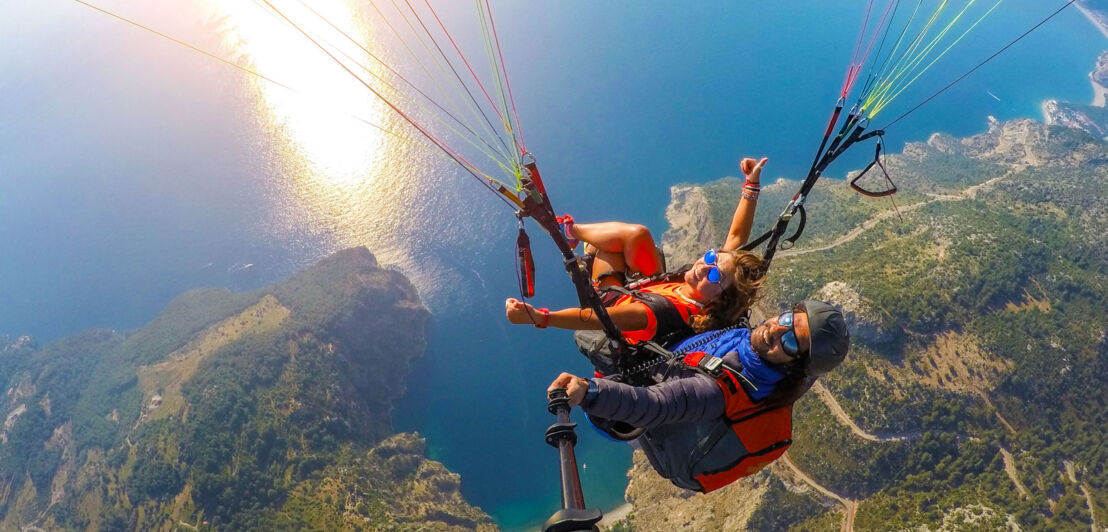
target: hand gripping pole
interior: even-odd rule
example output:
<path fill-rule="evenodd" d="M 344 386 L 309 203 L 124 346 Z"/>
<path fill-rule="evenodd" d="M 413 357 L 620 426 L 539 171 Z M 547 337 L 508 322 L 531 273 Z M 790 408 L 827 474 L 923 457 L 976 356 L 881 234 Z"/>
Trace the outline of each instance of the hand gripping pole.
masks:
<path fill-rule="evenodd" d="M 546 430 L 546 442 L 559 450 L 562 488 L 562 508 L 553 514 L 543 525 L 542 532 L 593 532 L 598 530 L 596 524 L 602 517 L 602 511 L 598 509 L 586 509 L 578 472 L 574 449 L 577 440 L 575 432 L 576 423 L 570 422 L 570 410 L 568 397 L 565 388 L 556 388 L 549 393 L 548 411 L 557 416 L 557 421 Z"/>

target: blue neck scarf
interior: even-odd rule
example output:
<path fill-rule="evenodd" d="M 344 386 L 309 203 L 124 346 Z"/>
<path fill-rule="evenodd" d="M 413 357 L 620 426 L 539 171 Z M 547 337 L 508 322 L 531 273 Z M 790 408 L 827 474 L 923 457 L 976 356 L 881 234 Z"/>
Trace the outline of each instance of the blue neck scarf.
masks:
<path fill-rule="evenodd" d="M 784 378 L 783 374 L 760 357 L 751 347 L 748 336 L 747 341 L 741 344 L 737 350 L 739 358 L 742 363 L 743 369 L 742 373 L 755 384 L 758 390 L 750 392 L 751 399 L 759 400 L 767 396 L 776 388 L 776 384 Z"/>
<path fill-rule="evenodd" d="M 674 347 L 674 351 L 679 351 L 683 348 L 694 344 L 711 335 L 719 335 L 707 345 L 697 346 L 694 350 L 703 351 L 713 356 L 725 358 L 727 362 L 734 364 L 733 356 L 724 356 L 734 351 L 743 368 L 742 374 L 753 383 L 758 389 L 749 393 L 752 399 L 759 400 L 767 396 L 776 388 L 776 384 L 783 379 L 784 375 L 774 367 L 759 357 L 750 344 L 750 330 L 745 327 L 726 331 L 721 334 L 717 331 L 705 333 L 691 337 Z"/>

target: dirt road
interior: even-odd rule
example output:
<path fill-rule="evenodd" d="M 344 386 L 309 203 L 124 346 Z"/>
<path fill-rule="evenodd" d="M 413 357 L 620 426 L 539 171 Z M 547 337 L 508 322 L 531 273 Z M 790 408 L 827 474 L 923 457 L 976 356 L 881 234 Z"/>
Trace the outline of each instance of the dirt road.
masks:
<path fill-rule="evenodd" d="M 864 222 L 847 233 L 826 245 L 813 248 L 796 249 L 780 251 L 777 255 L 778 258 L 793 257 L 816 252 L 826 251 L 847 243 L 889 218 L 913 211 L 931 203 L 942 201 L 953 201 L 976 198 L 978 191 L 1012 175 L 1021 168 L 1017 167 L 1001 175 L 964 189 L 958 194 L 930 194 L 931 199 L 906 206 L 881 212 Z"/>
<path fill-rule="evenodd" d="M 781 460 L 795 475 L 821 494 L 840 503 L 844 509 L 844 518 L 842 528 L 842 532 L 853 532 L 853 525 L 857 507 L 856 501 L 841 496 L 831 491 L 817 482 L 804 472 L 794 463 L 787 453 L 782 456 Z"/>
<path fill-rule="evenodd" d="M 843 409 L 837 400 L 826 387 L 817 381 L 811 388 L 843 425 L 849 428 L 853 434 L 868 441 L 879 442 L 902 441 L 911 439 L 911 435 L 905 436 L 878 436 L 868 432 L 859 427 L 849 416 Z"/>

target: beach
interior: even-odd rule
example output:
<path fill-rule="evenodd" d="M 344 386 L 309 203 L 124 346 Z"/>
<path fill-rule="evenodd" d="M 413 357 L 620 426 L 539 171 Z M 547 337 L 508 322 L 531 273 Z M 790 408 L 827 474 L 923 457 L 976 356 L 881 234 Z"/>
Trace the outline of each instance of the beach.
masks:
<path fill-rule="evenodd" d="M 1098 30 L 1108 39 L 1108 15 L 1099 11 L 1091 10 L 1086 8 L 1079 3 L 1075 3 L 1074 5 L 1085 17 L 1089 19 Z"/>
<path fill-rule="evenodd" d="M 1095 81 L 1090 81 L 1093 87 L 1094 93 L 1094 98 L 1091 105 L 1095 107 L 1104 107 L 1108 101 L 1108 89 Z"/>
<path fill-rule="evenodd" d="M 623 519 L 629 515 L 633 508 L 632 504 L 628 503 L 620 506 L 610 511 L 605 513 L 602 519 L 598 524 L 602 527 L 610 527 L 617 522 Z"/>

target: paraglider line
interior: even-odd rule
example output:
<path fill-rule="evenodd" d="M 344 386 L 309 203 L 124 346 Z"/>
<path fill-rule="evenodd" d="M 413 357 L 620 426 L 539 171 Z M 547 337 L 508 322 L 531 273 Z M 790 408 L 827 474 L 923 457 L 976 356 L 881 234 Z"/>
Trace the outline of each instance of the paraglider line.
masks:
<path fill-rule="evenodd" d="M 486 97 L 503 124 L 507 124 L 507 121 L 500 112 L 495 103 L 484 86 L 453 38 L 452 36 L 428 1 L 424 0 L 424 2 L 443 31 L 452 45 L 456 52 L 462 60 L 477 84 Z M 419 20 L 418 14 L 416 19 Z M 420 20 L 421 25 L 424 23 Z"/>
<path fill-rule="evenodd" d="M 502 51 L 491 10 L 487 0 L 485 0 L 486 9 L 492 30 L 493 35 L 501 65 L 501 68 L 504 73 L 504 80 L 512 107 L 512 111 L 515 117 L 516 125 L 516 130 L 519 134 L 520 140 L 520 146 L 523 152 L 527 152 L 520 123 L 519 116 L 510 83 L 510 78 L 507 74 L 506 66 L 503 57 Z"/>
<path fill-rule="evenodd" d="M 1069 0 L 1068 2 L 1034 26 L 983 61 L 914 107 L 887 124 L 881 129 L 887 129 L 929 102 L 986 64 L 1050 20 L 1066 8 L 1076 2 L 1076 0 Z"/>
<path fill-rule="evenodd" d="M 78 3 L 148 32 L 200 54 L 215 60 L 302 97 L 309 98 L 305 94 L 288 85 L 255 71 L 185 42 L 140 23 L 81 0 L 73 0 Z M 403 141 L 415 144 L 416 141 L 356 115 L 340 112 L 358 121 Z"/>
<path fill-rule="evenodd" d="M 391 102 L 327 50 L 268 0 L 261 0 L 279 15 L 341 67 L 381 100 L 389 107 L 431 141 L 475 178 L 492 191 L 501 195 L 500 199 L 510 206 L 515 206 L 504 192 L 499 191 L 493 187 L 493 183 L 502 184 L 487 176 L 482 179 L 478 175 L 473 165 L 461 155 L 451 150 L 441 141 Z"/>
<path fill-rule="evenodd" d="M 297 0 L 300 4 L 370 57 L 375 60 L 409 87 L 425 99 L 486 146 L 490 150 L 494 152 L 497 150 L 463 122 L 429 95 L 420 89 L 400 73 L 327 18 L 309 5 L 303 0 Z M 367 67 L 363 65 L 359 65 L 369 73 L 395 90 L 393 86 L 379 76 L 374 73 Z M 345 53 L 339 52 L 357 65 L 358 62 Z"/>

